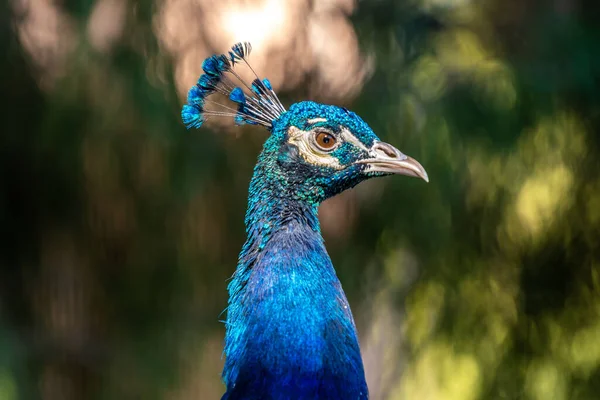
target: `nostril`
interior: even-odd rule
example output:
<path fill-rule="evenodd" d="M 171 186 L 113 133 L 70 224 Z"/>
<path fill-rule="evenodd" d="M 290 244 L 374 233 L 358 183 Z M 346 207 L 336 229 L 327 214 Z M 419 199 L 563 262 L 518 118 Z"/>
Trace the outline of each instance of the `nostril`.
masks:
<path fill-rule="evenodd" d="M 381 152 L 390 158 L 399 158 L 400 156 L 399 152 L 393 147 L 384 143 L 376 143 L 372 148 L 374 151 Z"/>
<path fill-rule="evenodd" d="M 391 158 L 396 156 L 395 152 L 390 149 L 386 148 L 383 149 L 383 150 L 386 155 L 390 157 L 391 157 Z"/>

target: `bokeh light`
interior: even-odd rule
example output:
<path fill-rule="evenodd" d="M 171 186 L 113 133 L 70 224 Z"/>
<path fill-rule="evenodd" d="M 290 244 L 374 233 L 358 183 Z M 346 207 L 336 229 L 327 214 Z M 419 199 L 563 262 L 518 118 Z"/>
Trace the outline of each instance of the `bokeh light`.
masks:
<path fill-rule="evenodd" d="M 198 79 L 203 58 L 242 40 L 252 41 L 251 63 L 259 74 L 269 78 L 286 105 L 306 99 L 345 105 L 360 114 L 381 138 L 422 162 L 430 175 L 430 184 L 396 177 L 370 181 L 322 204 L 320 218 L 327 247 L 354 311 L 372 399 L 475 400 L 596 400 L 600 391 L 600 100 L 600 35 L 595 17 L 600 5 L 580 0 L 545 2 L 446 0 L 293 0 L 158 0 L 145 2 L 109 0 L 11 0 L 0 5 L 1 43 L 5 49 L 0 81 L 4 96 L 0 156 L 0 245 L 0 399 L 214 399 L 224 393 L 220 379 L 226 287 L 245 237 L 243 223 L 249 177 L 267 133 L 254 128 L 233 129 L 229 121 L 187 132 L 178 116 L 188 88 Z"/>

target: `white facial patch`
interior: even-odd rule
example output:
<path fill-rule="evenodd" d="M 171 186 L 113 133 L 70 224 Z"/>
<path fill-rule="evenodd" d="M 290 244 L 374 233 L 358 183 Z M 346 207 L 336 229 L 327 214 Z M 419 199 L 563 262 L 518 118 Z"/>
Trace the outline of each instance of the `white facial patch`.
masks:
<path fill-rule="evenodd" d="M 312 144 L 314 131 L 303 131 L 296 127 L 293 126 L 288 129 L 288 143 L 295 145 L 297 147 L 302 158 L 307 162 L 314 165 L 322 166 L 340 170 L 344 168 L 336 157 L 331 156 L 329 153 L 319 150 Z"/>
<path fill-rule="evenodd" d="M 344 141 L 352 144 L 358 148 L 368 153 L 369 149 L 345 127 L 341 127 L 341 137 Z"/>

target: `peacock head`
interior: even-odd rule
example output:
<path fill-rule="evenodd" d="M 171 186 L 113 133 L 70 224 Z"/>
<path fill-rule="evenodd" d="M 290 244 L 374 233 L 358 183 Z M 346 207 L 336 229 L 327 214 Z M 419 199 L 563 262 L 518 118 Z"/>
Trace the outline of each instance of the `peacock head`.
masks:
<path fill-rule="evenodd" d="M 263 125 L 271 132 L 259 159 L 264 180 L 275 182 L 285 195 L 294 196 L 318 203 L 355 185 L 368 178 L 396 174 L 418 177 L 428 181 L 427 173 L 420 163 L 401 152 L 393 146 L 380 140 L 366 122 L 357 115 L 345 108 L 308 101 L 294 103 L 288 111 L 282 105 L 267 79 L 261 80 L 257 77 L 251 84 L 247 84 L 235 71 L 236 64 L 243 64 L 252 69 L 247 60 L 251 47 L 249 43 L 239 43 L 227 54 L 212 56 L 205 60 L 202 67 L 205 72 L 188 94 L 188 101 L 182 110 L 182 119 L 188 128 L 199 127 L 210 117 L 232 117 L 237 124 Z M 206 99 L 215 92 L 228 97 L 233 103 L 235 108 Z"/>

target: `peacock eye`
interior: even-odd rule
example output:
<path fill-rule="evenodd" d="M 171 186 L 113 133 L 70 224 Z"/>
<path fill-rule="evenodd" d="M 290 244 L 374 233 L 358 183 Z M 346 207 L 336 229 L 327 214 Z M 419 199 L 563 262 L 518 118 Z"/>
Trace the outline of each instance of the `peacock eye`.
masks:
<path fill-rule="evenodd" d="M 331 134 L 327 132 L 320 131 L 315 134 L 315 141 L 318 147 L 322 150 L 328 151 L 334 148 L 336 144 L 336 137 Z"/>

